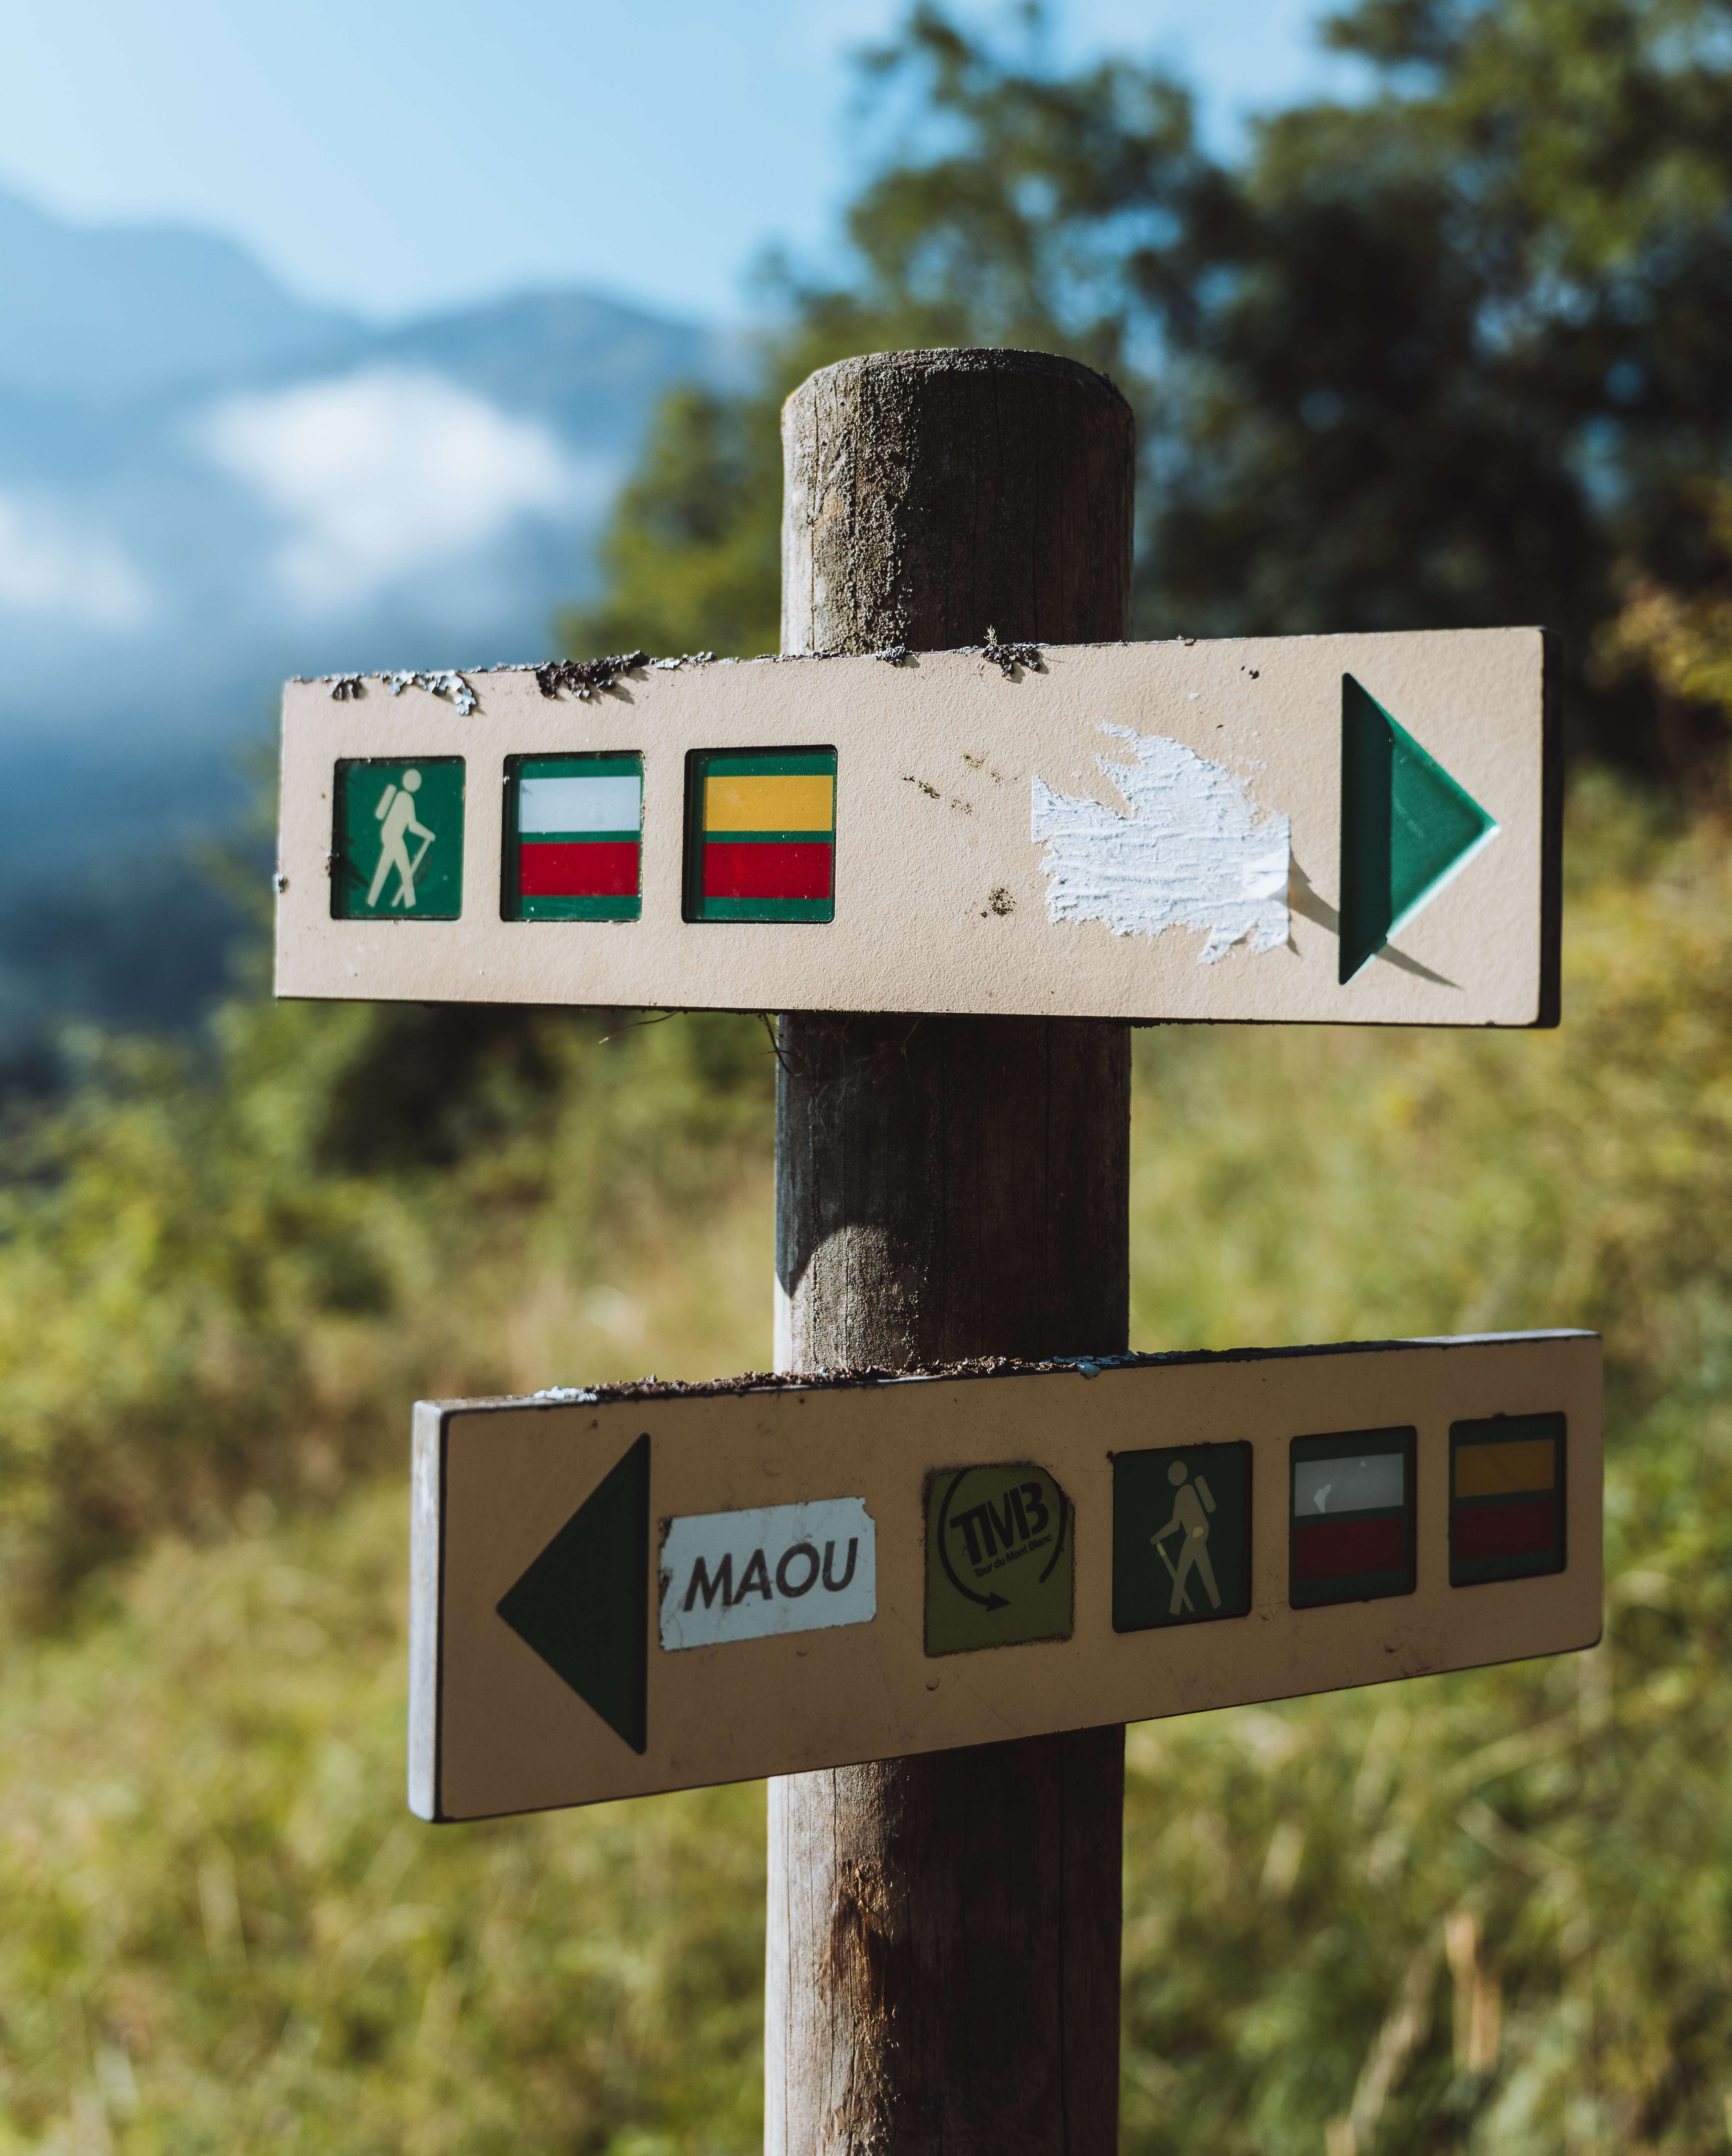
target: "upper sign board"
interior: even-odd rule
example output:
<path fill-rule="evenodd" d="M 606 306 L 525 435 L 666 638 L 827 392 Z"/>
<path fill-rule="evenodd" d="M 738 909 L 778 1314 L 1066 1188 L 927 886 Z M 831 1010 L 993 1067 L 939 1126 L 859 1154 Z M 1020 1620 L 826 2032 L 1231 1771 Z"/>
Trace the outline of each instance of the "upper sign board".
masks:
<path fill-rule="evenodd" d="M 424 1818 L 449 1820 L 570 1804 L 1258 1701 L 1587 1646 L 1601 1625 L 1601 1356 L 1595 1335 L 1558 1332 L 1236 1354 L 1154 1357 L 1006 1373 L 689 1389 L 417 1406 L 411 1623 L 410 1804 Z"/>
<path fill-rule="evenodd" d="M 613 1006 L 1011 1014 L 1096 1018 L 1528 1026 L 1555 1023 L 1559 784 L 1545 719 L 1546 638 L 1523 629 L 744 661 L 642 661 L 581 680 L 552 668 L 291 682 L 285 695 L 276 986 L 284 996 Z"/>

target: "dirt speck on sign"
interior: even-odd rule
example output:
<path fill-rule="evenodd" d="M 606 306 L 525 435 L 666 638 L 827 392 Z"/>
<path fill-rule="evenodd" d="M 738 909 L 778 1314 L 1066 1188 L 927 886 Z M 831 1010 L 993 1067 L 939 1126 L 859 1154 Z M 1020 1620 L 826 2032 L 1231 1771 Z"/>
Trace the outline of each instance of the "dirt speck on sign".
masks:
<path fill-rule="evenodd" d="M 994 628 L 989 626 L 982 649 L 982 657 L 999 666 L 1004 679 L 1015 680 L 1020 670 L 1043 670 L 1041 647 L 1036 644 L 1017 642 L 1000 642 Z"/>
<path fill-rule="evenodd" d="M 618 677 L 649 665 L 649 654 L 640 650 L 582 662 L 568 660 L 544 663 L 533 669 L 538 689 L 543 697 L 554 698 L 562 688 L 571 690 L 580 701 L 588 701 L 611 688 Z"/>

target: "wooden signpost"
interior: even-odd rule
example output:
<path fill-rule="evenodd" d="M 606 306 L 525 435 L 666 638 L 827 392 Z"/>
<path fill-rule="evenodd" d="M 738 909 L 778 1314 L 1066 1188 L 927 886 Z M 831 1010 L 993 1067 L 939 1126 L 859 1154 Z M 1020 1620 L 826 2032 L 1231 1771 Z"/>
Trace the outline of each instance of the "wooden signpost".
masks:
<path fill-rule="evenodd" d="M 424 1403 L 415 1412 L 410 1802 L 428 1820 L 463 1820 L 992 1743 L 1580 1648 L 1598 1638 L 1601 1606 L 1601 1346 L 1587 1333 L 1543 1333 L 1245 1354 L 1128 1358 L 1114 1367 L 818 1384 L 618 1389 L 588 1398 Z"/>
<path fill-rule="evenodd" d="M 1599 1632 L 1600 1363 L 1591 1336 L 1559 1333 L 1220 1357 L 1127 1358 L 1129 1020 L 1538 1026 L 1557 1023 L 1560 773 L 1547 709 L 1548 640 L 1536 629 L 1131 644 L 1132 415 L 1103 377 L 1043 354 L 964 351 L 875 355 L 821 370 L 784 408 L 783 657 L 744 663 L 647 659 L 290 683 L 285 696 L 276 982 L 284 996 L 779 1010 L 775 1383 L 422 1404 L 416 1424 L 411 1794 L 422 1816 L 444 1820 L 771 1774 L 765 2035 L 766 2155 L 997 2156 L 1019 2148 L 1105 2156 L 1116 2146 L 1123 1721 L 1586 1645 Z"/>
<path fill-rule="evenodd" d="M 277 980 L 282 995 L 542 1004 L 1524 1026 L 1555 1022 L 1557 786 L 1545 721 L 1545 638 L 1529 629 L 1041 648 L 741 662 L 626 663 L 580 696 L 546 668 L 470 673 L 465 701 L 389 676 L 290 683 L 285 694 Z"/>

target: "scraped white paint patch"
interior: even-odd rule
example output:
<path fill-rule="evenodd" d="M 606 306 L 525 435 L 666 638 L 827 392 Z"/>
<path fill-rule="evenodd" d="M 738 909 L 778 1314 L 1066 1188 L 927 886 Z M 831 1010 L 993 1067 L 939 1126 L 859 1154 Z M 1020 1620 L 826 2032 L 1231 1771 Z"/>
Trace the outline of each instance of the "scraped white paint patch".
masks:
<path fill-rule="evenodd" d="M 1087 798 L 1054 793 L 1036 774 L 1032 780 L 1032 836 L 1047 845 L 1040 865 L 1048 879 L 1047 911 L 1053 922 L 1101 920 L 1116 934 L 1156 934 L 1176 926 L 1206 933 L 1201 963 L 1215 963 L 1241 941 L 1253 952 L 1273 951 L 1288 941 L 1289 818 L 1262 814 L 1235 774 L 1174 740 L 1109 725 L 1102 732 L 1133 744 L 1138 761 L 1126 765 L 1098 757 L 1098 766 L 1130 805 L 1128 816 Z"/>
<path fill-rule="evenodd" d="M 465 716 L 477 706 L 475 693 L 460 673 L 451 670 L 430 672 L 417 671 L 396 671 L 381 677 L 393 696 L 399 696 L 409 686 L 419 686 L 454 702 L 461 714 Z"/>

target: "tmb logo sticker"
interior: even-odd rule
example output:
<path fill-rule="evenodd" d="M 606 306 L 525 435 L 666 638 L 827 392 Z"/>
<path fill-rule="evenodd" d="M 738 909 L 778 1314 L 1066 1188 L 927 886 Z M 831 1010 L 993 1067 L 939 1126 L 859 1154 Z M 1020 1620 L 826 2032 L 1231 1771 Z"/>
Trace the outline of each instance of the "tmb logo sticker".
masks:
<path fill-rule="evenodd" d="M 875 1525 L 860 1498 L 849 1497 L 672 1519 L 660 1553 L 660 1645 L 670 1650 L 867 1622 L 876 1615 Z"/>
<path fill-rule="evenodd" d="M 1073 1627 L 1073 1511 L 1063 1491 L 1046 1471 L 1029 1462 L 1017 1462 L 941 1471 L 928 1477 L 926 1498 L 925 1652 L 932 1656 L 994 1645 L 1071 1637 Z"/>

